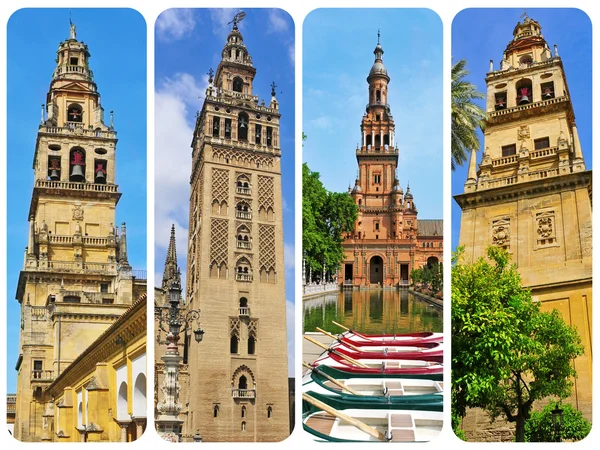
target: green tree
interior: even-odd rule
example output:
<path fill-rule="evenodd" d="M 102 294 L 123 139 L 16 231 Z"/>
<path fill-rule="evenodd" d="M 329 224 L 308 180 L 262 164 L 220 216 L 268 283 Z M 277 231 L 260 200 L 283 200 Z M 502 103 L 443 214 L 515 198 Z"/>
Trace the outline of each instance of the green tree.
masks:
<path fill-rule="evenodd" d="M 552 419 L 552 411 L 558 405 L 563 411 L 563 418 L 560 430 L 560 440 L 577 441 L 584 439 L 588 435 L 591 430 L 591 424 L 588 420 L 584 418 L 582 413 L 569 404 L 562 405 L 558 402 L 551 402 L 542 409 L 542 411 L 536 411 L 531 413 L 531 417 L 525 422 L 525 442 L 553 442 L 558 440 L 557 432 Z"/>
<path fill-rule="evenodd" d="M 525 423 L 530 417 L 533 403 L 537 400 L 551 396 L 565 398 L 571 393 L 573 382 L 571 378 L 577 376 L 571 361 L 583 352 L 580 338 L 576 330 L 566 324 L 557 310 L 542 313 L 539 302 L 533 302 L 529 290 L 522 287 L 521 279 L 507 252 L 496 247 L 489 247 L 487 253 L 489 260 L 481 258 L 472 264 L 462 264 L 463 247 L 459 247 L 453 256 L 452 281 L 452 409 L 460 417 L 464 417 L 467 407 L 479 407 L 488 412 L 492 420 L 501 415 L 516 425 L 515 441 L 523 442 Z"/>
<path fill-rule="evenodd" d="M 306 254 L 306 262 L 315 277 L 323 272 L 323 265 L 325 261 L 325 269 L 334 272 L 344 259 L 342 245 L 344 234 L 353 230 L 357 215 L 357 207 L 351 197 L 346 193 L 328 192 L 323 185 L 318 172 L 312 172 L 306 163 L 303 163 L 303 201 L 302 205 L 303 217 L 303 250 Z"/>
<path fill-rule="evenodd" d="M 466 68 L 467 61 L 464 59 L 459 61 L 452 67 L 451 74 L 451 167 L 453 171 L 457 165 L 462 165 L 467 159 L 471 149 L 479 150 L 480 146 L 479 140 L 477 134 L 477 129 L 482 127 L 485 116 L 485 112 L 476 104 L 474 100 L 484 98 L 484 95 L 478 91 L 475 85 L 465 79 L 469 72 Z"/>

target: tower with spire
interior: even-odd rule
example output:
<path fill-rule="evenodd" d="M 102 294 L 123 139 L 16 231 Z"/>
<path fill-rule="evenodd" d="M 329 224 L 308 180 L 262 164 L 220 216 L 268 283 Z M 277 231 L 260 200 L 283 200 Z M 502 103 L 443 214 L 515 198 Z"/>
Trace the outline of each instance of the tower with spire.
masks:
<path fill-rule="evenodd" d="M 185 295 L 188 307 L 201 311 L 202 327 L 206 332 L 203 342 L 189 347 L 190 390 L 189 397 L 189 413 L 184 424 L 184 439 L 190 440 L 197 430 L 205 441 L 280 441 L 289 436 L 288 377 L 284 268 L 279 126 L 280 116 L 275 84 L 271 84 L 271 100 L 265 104 L 253 91 L 256 69 L 235 19 L 221 54 L 221 60 L 214 75 L 209 70 L 209 84 L 202 109 L 198 115 L 192 141 L 192 162 L 188 256 Z"/>
<path fill-rule="evenodd" d="M 21 308 L 20 354 L 17 363 L 17 392 L 15 437 L 22 441 L 56 440 L 60 425 L 52 431 L 53 410 L 49 391 L 55 381 L 83 351 L 126 311 L 145 289 L 145 284 L 136 283 L 128 261 L 125 223 L 117 230 L 115 210 L 121 196 L 115 178 L 116 130 L 104 123 L 104 111 L 89 62 L 90 56 L 87 45 L 77 39 L 75 25 L 71 22 L 67 39 L 59 44 L 56 56 L 56 64 L 42 111 L 33 158 L 34 183 L 29 212 L 29 232 L 23 267 L 18 280 L 16 296 Z"/>
<path fill-rule="evenodd" d="M 395 134 L 395 126 L 388 100 L 388 86 L 391 80 L 383 61 L 384 50 L 380 42 L 380 30 L 374 52 L 375 58 L 367 78 L 368 88 L 368 103 L 361 122 L 361 145 L 356 150 L 358 173 L 354 186 L 348 190 L 358 207 L 358 217 L 353 232 L 348 235 L 343 244 L 345 255 L 343 277 L 344 283 L 356 286 L 387 287 L 408 284 L 411 271 L 424 265 L 442 261 L 443 251 L 443 231 L 442 220 L 418 220 L 415 201 L 408 185 L 405 193 L 397 176 L 399 151 Z"/>
<path fill-rule="evenodd" d="M 490 69 L 486 76 L 487 96 L 483 153 L 478 166 L 476 152 L 472 152 L 463 193 L 454 197 L 462 210 L 459 244 L 465 247 L 466 263 L 486 255 L 486 248 L 492 245 L 506 249 L 518 267 L 524 286 L 531 289 L 534 300 L 541 302 L 543 310 L 557 308 L 566 320 L 578 328 L 586 353 L 575 361 L 578 377 L 571 401 L 591 420 L 591 334 L 592 274 L 592 208 L 591 203 L 592 171 L 586 170 L 564 67 L 555 44 L 553 52 L 542 34 L 539 22 L 525 15 L 514 28 L 512 39 L 505 48 L 499 65 L 490 60 Z"/>

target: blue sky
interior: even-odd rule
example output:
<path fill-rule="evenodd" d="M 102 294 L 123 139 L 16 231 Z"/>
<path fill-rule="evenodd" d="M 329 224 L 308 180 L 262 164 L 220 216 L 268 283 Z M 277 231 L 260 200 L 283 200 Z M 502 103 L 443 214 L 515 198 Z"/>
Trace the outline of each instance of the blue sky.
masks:
<path fill-rule="evenodd" d="M 165 10 L 157 19 L 155 30 L 155 117 L 156 122 L 155 141 L 155 275 L 157 285 L 161 281 L 172 222 L 176 227 L 178 262 L 184 277 L 187 264 L 188 215 L 191 166 L 191 144 L 197 111 L 201 110 L 208 81 L 207 71 L 211 68 L 216 71 L 227 36 L 232 27 L 228 24 L 239 10 L 235 9 L 180 9 Z M 275 80 L 281 116 L 280 129 L 282 155 L 281 160 L 284 230 L 284 249 L 288 334 L 288 357 L 293 374 L 294 340 L 294 202 L 295 98 L 294 23 L 290 16 L 281 9 L 245 9 L 246 17 L 238 26 L 257 72 L 253 84 L 253 93 L 268 103 L 271 91 L 270 84 Z"/>
<path fill-rule="evenodd" d="M 577 9 L 549 9 L 527 8 L 527 15 L 538 22 L 542 28 L 542 33 L 551 50 L 556 43 L 562 61 L 574 109 L 577 127 L 587 169 L 592 169 L 592 66 L 591 57 L 592 53 L 591 22 L 585 13 Z M 485 75 L 489 68 L 489 60 L 494 59 L 494 67 L 498 69 L 504 50 L 513 37 L 512 32 L 517 23 L 522 20 L 523 9 L 467 9 L 460 12 L 454 19 L 452 25 L 452 63 L 467 58 L 467 69 L 471 72 L 467 79 L 477 86 L 480 92 L 486 93 Z M 452 173 L 452 195 L 463 193 L 467 174 L 468 162 Z M 459 237 L 461 213 L 460 207 L 452 199 L 452 249 L 457 246 Z M 484 99 L 480 99 L 479 104 L 485 109 Z M 483 139 L 480 132 L 481 149 L 483 147 Z M 478 164 L 481 159 L 481 150 L 478 154 Z"/>
<path fill-rule="evenodd" d="M 355 152 L 357 144 L 361 142 L 360 125 L 368 99 L 368 84 L 366 80 L 374 60 L 373 51 L 377 43 L 377 29 L 381 30 L 381 44 L 384 50 L 383 60 L 391 79 L 388 89 L 388 99 L 396 128 L 395 138 L 399 148 L 399 180 L 405 191 L 408 181 L 421 219 L 443 218 L 443 121 L 442 22 L 438 15 L 427 9 L 317 9 L 308 14 L 303 24 L 303 130 L 308 137 L 304 144 L 303 159 L 313 171 L 319 172 L 326 189 L 339 192 L 346 191 L 350 182 L 354 183 L 357 173 Z"/>
<path fill-rule="evenodd" d="M 16 392 L 16 373 L 14 369 L 18 355 L 20 307 L 15 298 L 17 279 L 23 264 L 23 252 L 27 244 L 28 222 L 27 216 L 33 187 L 32 164 L 40 115 L 41 104 L 45 102 L 55 64 L 56 53 L 59 43 L 69 38 L 69 9 L 20 9 L 10 17 L 7 27 L 7 215 L 7 392 Z M 146 24 L 144 18 L 133 9 L 71 9 L 71 17 L 77 28 L 77 39 L 87 43 L 91 54 L 90 63 L 105 111 L 105 120 L 109 121 L 109 111 L 114 110 L 114 123 L 118 138 L 116 172 L 117 183 L 123 195 L 117 207 L 117 223 L 127 222 L 129 260 L 134 269 L 146 269 Z"/>

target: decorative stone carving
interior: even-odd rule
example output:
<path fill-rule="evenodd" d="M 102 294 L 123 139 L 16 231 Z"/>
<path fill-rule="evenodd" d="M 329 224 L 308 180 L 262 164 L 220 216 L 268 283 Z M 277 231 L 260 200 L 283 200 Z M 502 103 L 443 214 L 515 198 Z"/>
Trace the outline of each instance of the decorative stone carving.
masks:
<path fill-rule="evenodd" d="M 558 245 L 556 237 L 556 230 L 555 213 L 552 209 L 547 211 L 541 212 L 535 214 L 535 247 L 536 249 Z"/>
<path fill-rule="evenodd" d="M 528 125 L 521 125 L 517 131 L 517 139 L 523 141 L 530 138 L 530 130 Z"/>
<path fill-rule="evenodd" d="M 510 219 L 506 218 L 498 219 L 492 222 L 492 244 L 504 248 L 508 248 L 510 244 Z"/>
<path fill-rule="evenodd" d="M 84 213 L 83 209 L 80 204 L 76 204 L 73 209 L 73 217 L 72 215 L 73 220 L 78 221 L 83 221 L 84 217 Z"/>

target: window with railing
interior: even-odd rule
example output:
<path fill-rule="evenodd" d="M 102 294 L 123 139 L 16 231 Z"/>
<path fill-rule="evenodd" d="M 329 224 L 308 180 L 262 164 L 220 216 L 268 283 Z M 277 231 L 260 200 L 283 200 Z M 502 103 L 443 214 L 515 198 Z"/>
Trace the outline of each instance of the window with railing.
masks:
<path fill-rule="evenodd" d="M 550 147 L 550 142 L 549 137 L 545 137 L 543 138 L 535 139 L 534 142 L 534 146 L 535 150 L 545 149 Z"/>
<path fill-rule="evenodd" d="M 511 155 L 516 155 L 516 144 L 509 144 L 511 145 L 502 146 L 502 157 L 513 156 Z"/>

